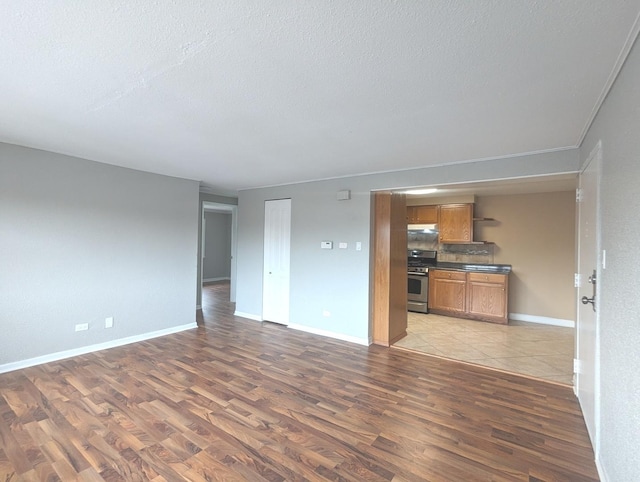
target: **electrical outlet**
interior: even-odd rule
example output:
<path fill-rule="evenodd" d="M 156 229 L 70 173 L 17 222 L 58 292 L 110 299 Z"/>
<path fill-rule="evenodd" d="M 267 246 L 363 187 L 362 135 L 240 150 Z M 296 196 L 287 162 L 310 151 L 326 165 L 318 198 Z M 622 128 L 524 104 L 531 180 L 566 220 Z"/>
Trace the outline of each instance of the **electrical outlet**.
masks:
<path fill-rule="evenodd" d="M 89 329 L 89 324 L 87 323 L 84 323 L 80 324 L 76 324 L 75 327 L 75 331 L 77 332 L 81 331 L 85 331 Z"/>
<path fill-rule="evenodd" d="M 111 328 L 113 327 L 114 319 L 113 317 L 108 317 L 106 318 L 105 319 L 105 328 Z"/>

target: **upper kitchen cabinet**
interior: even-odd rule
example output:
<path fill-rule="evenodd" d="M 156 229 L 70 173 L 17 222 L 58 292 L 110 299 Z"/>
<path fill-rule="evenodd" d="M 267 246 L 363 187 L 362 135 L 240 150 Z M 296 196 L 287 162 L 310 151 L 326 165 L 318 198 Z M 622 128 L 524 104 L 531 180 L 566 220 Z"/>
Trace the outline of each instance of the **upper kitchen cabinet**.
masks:
<path fill-rule="evenodd" d="M 420 205 L 418 206 L 407 206 L 407 220 L 408 224 L 434 224 L 438 222 L 438 205 Z"/>
<path fill-rule="evenodd" d="M 438 219 L 439 233 L 439 242 L 446 244 L 464 244 L 473 242 L 473 204 L 469 203 L 463 204 L 447 204 L 439 206 L 439 215 Z"/>

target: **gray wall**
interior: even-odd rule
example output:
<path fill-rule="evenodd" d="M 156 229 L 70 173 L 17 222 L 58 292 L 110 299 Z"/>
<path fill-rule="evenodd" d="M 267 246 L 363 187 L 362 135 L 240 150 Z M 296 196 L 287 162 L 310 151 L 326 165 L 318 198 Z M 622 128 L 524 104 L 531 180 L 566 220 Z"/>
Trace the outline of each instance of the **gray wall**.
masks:
<path fill-rule="evenodd" d="M 640 236 L 640 200 L 639 194 L 640 170 L 640 47 L 637 42 L 589 131 L 580 151 L 583 163 L 598 141 L 602 140 L 603 169 L 601 181 L 601 218 L 602 248 L 606 250 L 606 269 L 602 272 L 600 285 L 601 367 L 601 446 L 600 461 L 609 481 L 624 481 L 637 480 L 640 473 L 640 354 L 640 298 L 639 294 L 640 252 L 637 247 Z"/>
<path fill-rule="evenodd" d="M 238 218 L 237 313 L 260 318 L 262 310 L 262 284 L 264 201 L 269 199 L 292 198 L 291 271 L 291 290 L 290 323 L 349 337 L 365 340 L 369 339 L 369 287 L 370 191 L 375 190 L 478 180 L 486 180 L 577 171 L 579 163 L 578 153 L 575 149 L 550 153 L 454 165 L 305 183 L 278 187 L 240 191 L 238 206 Z M 352 200 L 336 201 L 336 192 L 345 189 L 352 190 Z M 334 250 L 320 250 L 320 243 L 324 240 L 334 241 Z M 340 241 L 348 243 L 348 250 L 337 249 Z M 362 242 L 362 251 L 354 251 L 356 241 Z M 325 310 L 331 313 L 330 317 L 322 316 Z"/>
<path fill-rule="evenodd" d="M 0 143 L 0 327 L 0 365 L 72 349 L 185 325 L 195 321 L 198 212 L 198 183 L 106 165 L 43 151 Z M 109 316 L 116 318 L 114 328 L 104 329 L 104 319 Z M 77 323 L 90 323 L 89 331 L 73 332 Z"/>
<path fill-rule="evenodd" d="M 203 280 L 225 278 L 230 278 L 231 270 L 231 213 L 205 212 L 205 246 L 203 264 Z"/>

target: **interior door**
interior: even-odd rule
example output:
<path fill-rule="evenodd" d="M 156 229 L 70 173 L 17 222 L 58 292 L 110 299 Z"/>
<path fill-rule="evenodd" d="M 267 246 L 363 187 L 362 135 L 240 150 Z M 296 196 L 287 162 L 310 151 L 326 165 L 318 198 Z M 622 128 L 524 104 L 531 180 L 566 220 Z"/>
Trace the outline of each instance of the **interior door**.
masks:
<path fill-rule="evenodd" d="M 263 308 L 262 316 L 263 320 L 287 325 L 289 321 L 290 273 L 290 243 L 291 221 L 291 199 L 286 199 L 265 201 L 264 255 L 263 278 Z"/>
<path fill-rule="evenodd" d="M 599 414 L 599 316 L 598 281 L 600 277 L 600 270 L 598 264 L 599 240 L 599 224 L 598 213 L 599 183 L 601 160 L 601 147 L 599 143 L 587 160 L 579 178 L 578 228 L 579 232 L 578 243 L 578 263 L 579 285 L 577 291 L 577 321 L 576 348 L 578 364 L 576 378 L 576 390 L 591 439 L 594 450 L 598 454 Z"/>

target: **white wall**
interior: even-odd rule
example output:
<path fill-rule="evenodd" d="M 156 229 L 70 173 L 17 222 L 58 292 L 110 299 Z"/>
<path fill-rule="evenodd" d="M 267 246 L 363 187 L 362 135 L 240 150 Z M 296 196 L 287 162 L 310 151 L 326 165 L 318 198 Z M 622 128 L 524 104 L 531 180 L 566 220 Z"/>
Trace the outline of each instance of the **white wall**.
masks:
<path fill-rule="evenodd" d="M 224 278 L 229 279 L 231 274 L 231 213 L 205 212 L 205 244 L 203 264 L 203 280 L 219 279 Z"/>
<path fill-rule="evenodd" d="M 0 366 L 42 356 L 195 323 L 198 213 L 198 183 L 106 165 L 43 151 L 0 143 L 0 328 Z M 104 318 L 114 316 L 115 326 L 110 329 L 104 329 Z M 75 332 L 74 325 L 89 322 L 89 331 Z"/>
<path fill-rule="evenodd" d="M 601 182 L 602 248 L 606 250 L 606 268 L 600 277 L 601 375 L 601 442 L 600 465 L 609 481 L 624 481 L 637 480 L 640 473 L 640 353 L 640 251 L 637 244 L 640 239 L 640 115 L 640 47 L 637 40 L 620 74 L 597 116 L 580 150 L 583 163 L 598 141 L 602 140 L 603 169 Z"/>
<path fill-rule="evenodd" d="M 372 190 L 538 175 L 577 171 L 579 162 L 576 149 L 550 153 L 438 167 L 353 177 L 268 188 L 240 191 L 238 206 L 238 278 L 237 313 L 261 318 L 264 211 L 264 200 L 292 198 L 291 277 L 291 300 L 290 323 L 361 340 L 369 340 L 369 286 L 370 194 Z M 346 189 L 352 190 L 352 200 L 336 201 L 336 192 Z M 334 250 L 320 250 L 320 243 L 324 240 L 334 241 Z M 340 241 L 348 243 L 348 249 L 340 250 L 337 246 Z M 353 244 L 358 241 L 362 242 L 362 251 L 355 251 Z M 330 318 L 323 316 L 323 310 L 331 312 Z"/>

